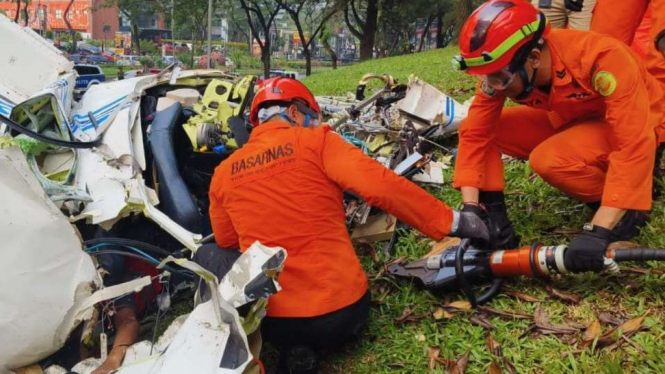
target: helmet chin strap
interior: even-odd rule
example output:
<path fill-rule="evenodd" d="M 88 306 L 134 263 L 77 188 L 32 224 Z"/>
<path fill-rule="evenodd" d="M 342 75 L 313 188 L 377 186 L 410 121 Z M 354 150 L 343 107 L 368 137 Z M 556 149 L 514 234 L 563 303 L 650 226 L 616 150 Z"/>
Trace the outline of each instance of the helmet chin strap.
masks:
<path fill-rule="evenodd" d="M 533 69 L 533 74 L 530 80 L 526 71 L 523 64 L 518 71 L 520 77 L 523 83 L 524 89 L 520 94 L 515 97 L 516 100 L 524 100 L 528 98 L 533 91 L 538 69 L 536 68 Z"/>

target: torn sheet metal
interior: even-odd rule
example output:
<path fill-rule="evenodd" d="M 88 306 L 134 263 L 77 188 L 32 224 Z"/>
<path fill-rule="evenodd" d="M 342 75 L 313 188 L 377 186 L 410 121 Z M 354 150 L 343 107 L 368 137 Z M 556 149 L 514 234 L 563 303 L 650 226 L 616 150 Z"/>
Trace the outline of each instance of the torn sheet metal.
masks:
<path fill-rule="evenodd" d="M 440 185 L 444 184 L 444 171 L 450 167 L 443 162 L 429 162 L 423 169 L 421 172 L 413 176 L 412 181 L 425 184 L 435 184 Z"/>
<path fill-rule="evenodd" d="M 437 135 L 458 130 L 460 122 L 468 115 L 469 106 L 464 104 L 459 103 L 430 85 L 416 78 L 410 80 L 406 96 L 397 104 L 400 112 L 417 121 L 422 122 L 428 125 L 440 125 L 440 129 Z"/>
<path fill-rule="evenodd" d="M 88 298 L 101 283 L 91 259 L 82 249 L 82 244 L 75 230 L 54 204 L 50 201 L 28 165 L 22 152 L 18 147 L 12 146 L 0 150 L 0 205 L 3 211 L 0 226 L 0 248 L 3 256 L 0 262 L 0 284 L 13 286 L 0 288 L 0 373 L 7 373 L 9 369 L 20 367 L 36 362 L 57 351 L 67 338 L 73 326 L 66 327 L 65 318 L 76 304 Z"/>
<path fill-rule="evenodd" d="M 0 59 L 0 98 L 12 103 L 18 103 L 27 99 L 45 87 L 57 81 L 63 73 L 72 71 L 73 63 L 65 58 L 62 52 L 58 50 L 43 38 L 28 27 L 23 27 L 13 22 L 4 15 L 0 13 L 0 49 L 2 53 L 2 59 Z"/>
<path fill-rule="evenodd" d="M 238 260 L 229 274 L 218 283 L 215 276 L 195 263 L 182 259 L 167 258 L 160 266 L 172 261 L 195 272 L 207 282 L 211 282 L 214 288 L 219 290 L 211 300 L 197 305 L 192 313 L 187 316 L 176 319 L 154 347 L 150 356 L 150 342 L 139 342 L 130 347 L 122 366 L 116 373 L 121 374 L 170 374 L 191 372 L 195 367 L 198 374 L 242 374 L 258 350 L 252 350 L 248 341 L 247 333 L 243 327 L 243 320 L 231 303 L 240 305 L 253 299 L 251 295 L 259 297 L 268 297 L 266 293 L 253 291 L 257 286 L 262 290 L 280 290 L 275 279 L 286 258 L 286 251 L 281 248 L 271 248 L 256 242 Z M 252 317 L 261 319 L 265 313 L 254 313 Z"/>

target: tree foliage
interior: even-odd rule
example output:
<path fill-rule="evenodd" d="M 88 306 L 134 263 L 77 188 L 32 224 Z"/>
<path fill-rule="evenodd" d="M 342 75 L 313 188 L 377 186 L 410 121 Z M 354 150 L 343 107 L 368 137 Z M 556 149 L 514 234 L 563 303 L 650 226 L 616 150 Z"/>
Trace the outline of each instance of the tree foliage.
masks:
<path fill-rule="evenodd" d="M 264 66 L 264 77 L 270 77 L 271 43 L 270 33 L 274 23 L 275 19 L 281 8 L 280 4 L 273 0 L 239 0 L 241 7 L 244 11 L 254 39 L 258 45 L 261 51 L 261 60 Z"/>

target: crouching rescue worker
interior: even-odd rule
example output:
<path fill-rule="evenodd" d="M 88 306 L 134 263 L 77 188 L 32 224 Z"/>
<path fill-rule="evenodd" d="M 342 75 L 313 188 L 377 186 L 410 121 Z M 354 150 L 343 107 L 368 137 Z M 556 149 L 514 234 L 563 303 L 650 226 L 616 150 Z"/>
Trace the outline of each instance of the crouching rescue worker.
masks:
<path fill-rule="evenodd" d="M 629 239 L 637 233 L 637 227 L 644 224 L 652 203 L 652 176 L 657 145 L 664 140 L 663 115 L 663 93 L 657 81 L 647 73 L 644 65 L 627 46 L 610 37 L 590 32 L 550 29 L 545 17 L 525 0 L 492 0 L 479 7 L 464 24 L 460 39 L 461 54 L 453 62 L 459 69 L 481 78 L 467 118 L 461 125 L 459 149 L 455 170 L 454 185 L 461 190 L 465 204 L 463 210 L 489 216 L 492 240 L 496 246 L 511 247 L 517 242 L 507 215 L 503 197 L 504 183 L 502 153 L 529 160 L 532 169 L 548 183 L 574 198 L 598 208 L 592 220 L 570 245 L 565 260 L 566 269 L 575 272 L 602 270 L 604 254 L 610 241 Z M 506 97 L 525 106 L 504 108 Z M 487 212 L 477 203 L 485 204 Z"/>
<path fill-rule="evenodd" d="M 216 168 L 210 188 L 210 216 L 216 244 L 204 246 L 197 251 L 195 261 L 222 277 L 234 260 L 255 241 L 285 248 L 288 256 L 279 279 L 282 290 L 270 298 L 266 317 L 262 323 L 262 337 L 280 349 L 280 370 L 294 372 L 316 372 L 316 356 L 320 350 L 338 347 L 358 334 L 368 317 L 370 302 L 367 280 L 350 240 L 345 223 L 345 212 L 342 199 L 344 189 L 362 196 L 371 205 L 385 210 L 436 241 L 447 235 L 488 240 L 489 234 L 485 225 L 476 215 L 454 211 L 419 187 L 373 160 L 321 123 L 321 111 L 315 99 L 306 87 L 298 81 L 285 78 L 272 78 L 259 84 L 251 108 L 250 121 L 255 128 L 247 144 L 233 154 Z"/>

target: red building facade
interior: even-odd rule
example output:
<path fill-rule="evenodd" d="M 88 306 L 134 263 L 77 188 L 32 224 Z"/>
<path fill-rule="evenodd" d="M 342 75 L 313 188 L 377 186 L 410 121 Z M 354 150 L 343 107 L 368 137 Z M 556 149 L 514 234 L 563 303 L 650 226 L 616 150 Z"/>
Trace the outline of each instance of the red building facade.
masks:
<path fill-rule="evenodd" d="M 114 7 L 103 7 L 105 0 L 75 0 L 69 10 L 68 19 L 74 30 L 81 33 L 88 33 L 92 39 L 113 39 L 115 34 L 119 29 L 119 10 Z M 65 0 L 32 0 L 29 4 L 27 10 L 28 26 L 37 31 L 45 30 L 60 31 L 68 31 L 64 17 L 69 1 Z M 10 19 L 14 19 L 17 11 L 17 3 L 13 2 L 0 0 L 0 7 Z M 24 8 L 25 4 L 21 2 L 21 9 L 19 13 L 19 21 L 20 25 L 25 25 L 25 13 Z"/>

